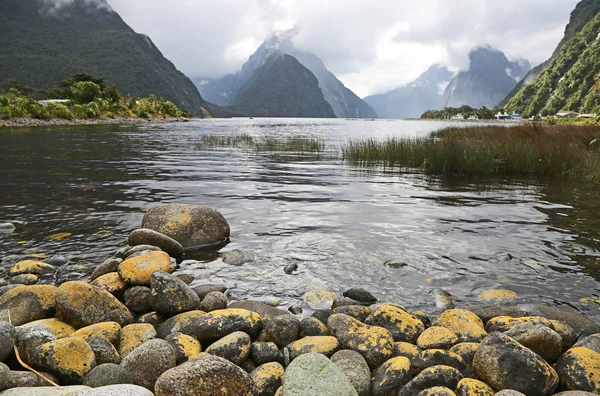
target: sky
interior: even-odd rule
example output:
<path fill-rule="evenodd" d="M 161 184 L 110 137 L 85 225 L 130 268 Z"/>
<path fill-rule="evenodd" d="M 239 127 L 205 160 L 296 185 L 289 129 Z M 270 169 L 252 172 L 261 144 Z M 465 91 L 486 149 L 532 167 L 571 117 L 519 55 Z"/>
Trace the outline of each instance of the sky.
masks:
<path fill-rule="evenodd" d="M 488 44 L 504 52 L 510 59 L 525 58 L 535 65 L 545 61 L 551 54 L 562 37 L 571 12 L 579 0 L 293 0 L 107 0 L 113 9 L 137 32 L 147 34 L 168 59 L 190 77 L 217 77 L 236 72 L 270 33 L 295 27 L 299 32 L 293 40 L 298 49 L 315 53 L 342 82 L 361 97 L 390 90 L 414 80 L 432 64 L 441 63 L 455 70 L 468 68 L 468 52 L 478 45 Z"/>

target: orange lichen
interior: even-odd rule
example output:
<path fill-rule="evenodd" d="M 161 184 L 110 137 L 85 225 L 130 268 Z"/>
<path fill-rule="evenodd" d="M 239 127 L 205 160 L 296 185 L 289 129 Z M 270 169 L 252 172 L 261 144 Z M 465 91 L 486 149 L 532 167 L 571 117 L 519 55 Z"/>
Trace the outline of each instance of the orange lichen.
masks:
<path fill-rule="evenodd" d="M 157 271 L 169 272 L 170 268 L 170 258 L 167 253 L 160 251 L 154 251 L 125 260 L 119 265 L 118 270 L 119 275 L 128 283 L 132 285 L 139 285 L 150 286 L 151 274 Z"/>
<path fill-rule="evenodd" d="M 37 325 L 44 325 L 50 328 L 54 334 L 57 339 L 58 339 L 70 336 L 75 332 L 74 328 L 68 324 L 63 322 L 56 318 L 52 318 L 48 319 L 44 319 L 30 322 L 21 327 L 29 327 Z"/>
<path fill-rule="evenodd" d="M 34 274 L 39 275 L 44 273 L 53 272 L 55 268 L 51 265 L 39 260 L 23 260 L 14 265 L 9 271 L 10 275 L 30 274 Z"/>
<path fill-rule="evenodd" d="M 120 335 L 121 327 L 118 323 L 114 322 L 103 322 L 95 324 L 79 329 L 70 336 L 83 338 L 85 339 L 95 337 L 101 337 L 114 344 L 118 342 Z"/>
<path fill-rule="evenodd" d="M 151 324 L 145 324 L 138 323 L 134 324 L 128 325 L 121 329 L 119 347 L 118 352 L 122 358 L 126 357 L 131 352 L 149 340 L 155 338 L 157 334 L 154 328 Z"/>

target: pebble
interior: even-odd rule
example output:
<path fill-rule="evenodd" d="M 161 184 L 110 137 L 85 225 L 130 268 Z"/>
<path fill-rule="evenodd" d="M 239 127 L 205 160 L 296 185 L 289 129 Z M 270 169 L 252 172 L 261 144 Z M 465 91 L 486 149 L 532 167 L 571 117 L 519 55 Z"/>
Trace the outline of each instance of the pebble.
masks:
<path fill-rule="evenodd" d="M 295 263 L 291 263 L 293 264 L 289 264 L 284 268 L 284 272 L 289 275 L 290 274 L 291 274 L 298 269 L 298 265 Z"/>

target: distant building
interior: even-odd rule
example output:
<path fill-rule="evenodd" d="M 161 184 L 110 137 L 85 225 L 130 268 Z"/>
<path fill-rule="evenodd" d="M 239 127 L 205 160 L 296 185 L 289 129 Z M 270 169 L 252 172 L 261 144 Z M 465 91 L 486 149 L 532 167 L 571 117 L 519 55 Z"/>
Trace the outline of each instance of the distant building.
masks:
<path fill-rule="evenodd" d="M 50 100 L 39 100 L 38 103 L 44 106 L 47 106 L 48 104 L 55 103 L 67 103 L 71 101 L 67 99 L 52 99 Z"/>
<path fill-rule="evenodd" d="M 518 121 L 523 120 L 522 116 L 521 115 L 516 113 L 511 113 L 507 119 L 511 120 L 515 120 Z"/>
<path fill-rule="evenodd" d="M 558 112 L 556 115 L 557 118 L 575 118 L 579 116 L 580 115 L 576 112 L 566 111 L 560 111 L 562 112 Z"/>
<path fill-rule="evenodd" d="M 460 113 L 459 113 L 456 115 L 451 117 L 451 120 L 464 120 L 464 116 Z"/>
<path fill-rule="evenodd" d="M 479 119 L 480 118 L 476 115 L 472 115 L 468 117 L 468 120 L 473 121 L 478 121 Z"/>
<path fill-rule="evenodd" d="M 594 119 L 598 116 L 595 114 L 580 114 L 576 117 L 579 118 L 585 118 Z"/>
<path fill-rule="evenodd" d="M 505 120 L 509 119 L 510 115 L 505 112 L 504 114 L 500 112 L 497 113 L 494 118 L 497 120 Z"/>

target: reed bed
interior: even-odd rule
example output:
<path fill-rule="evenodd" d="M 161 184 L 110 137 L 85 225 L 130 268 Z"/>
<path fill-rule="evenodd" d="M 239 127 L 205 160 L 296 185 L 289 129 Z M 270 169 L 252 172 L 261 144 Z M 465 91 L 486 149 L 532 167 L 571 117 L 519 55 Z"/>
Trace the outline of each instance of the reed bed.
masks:
<path fill-rule="evenodd" d="M 342 147 L 342 157 L 346 162 L 366 166 L 376 166 L 414 168 L 432 174 L 446 174 L 482 177 L 513 177 L 533 176 L 541 178 L 584 178 L 590 181 L 600 182 L 600 126 L 542 125 L 533 123 L 507 127 L 503 126 L 449 127 L 422 138 L 398 138 L 354 140 Z"/>
<path fill-rule="evenodd" d="M 252 149 L 261 152 L 281 152 L 302 154 L 317 153 L 323 152 L 325 148 L 325 142 L 321 139 L 301 137 L 295 137 L 283 139 L 278 139 L 271 137 L 255 137 L 244 134 L 238 134 L 234 135 L 208 135 L 202 136 L 200 142 L 196 144 L 196 149 L 201 150 L 206 150 L 218 148 L 229 148 Z"/>

